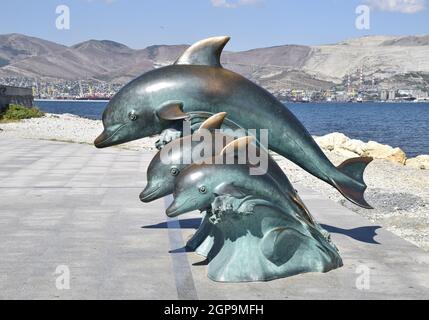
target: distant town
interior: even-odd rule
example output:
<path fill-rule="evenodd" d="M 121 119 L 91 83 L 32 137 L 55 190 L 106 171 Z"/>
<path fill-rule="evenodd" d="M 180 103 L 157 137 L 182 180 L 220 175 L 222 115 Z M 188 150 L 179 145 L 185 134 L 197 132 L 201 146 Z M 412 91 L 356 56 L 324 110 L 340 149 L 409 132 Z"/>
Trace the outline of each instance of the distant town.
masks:
<path fill-rule="evenodd" d="M 391 88 L 379 85 L 374 77 L 365 77 L 363 73 L 362 69 L 358 69 L 354 74 L 349 74 L 345 76 L 341 84 L 336 85 L 331 88 L 323 90 L 314 90 L 292 89 L 287 88 L 278 90 L 272 93 L 282 101 L 291 102 L 381 102 L 429 102 L 429 87 L 424 87 L 417 89 L 413 85 L 413 88 Z"/>
<path fill-rule="evenodd" d="M 413 88 L 386 88 L 377 84 L 375 79 L 364 79 L 363 74 L 347 75 L 341 84 L 336 85 L 328 89 L 318 89 L 283 88 L 269 91 L 282 101 L 289 102 L 361 102 L 429 102 L 428 88 L 417 89 Z M 109 100 L 119 91 L 124 84 L 118 83 L 110 83 L 92 79 L 78 80 L 46 80 L 18 77 L 6 77 L 0 79 L 0 85 L 24 88 L 32 88 L 33 95 L 35 99 L 55 100 Z"/>

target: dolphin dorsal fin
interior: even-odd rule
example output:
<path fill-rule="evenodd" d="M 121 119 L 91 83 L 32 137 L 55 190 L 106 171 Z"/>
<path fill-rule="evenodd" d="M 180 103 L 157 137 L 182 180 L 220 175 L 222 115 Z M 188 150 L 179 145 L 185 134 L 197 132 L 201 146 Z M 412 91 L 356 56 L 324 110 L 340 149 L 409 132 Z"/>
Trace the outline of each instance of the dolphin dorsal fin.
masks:
<path fill-rule="evenodd" d="M 224 119 L 227 115 L 227 113 L 225 112 L 222 112 L 215 114 L 210 117 L 201 124 L 198 130 L 204 129 L 208 130 L 213 129 L 220 129 L 224 120 Z"/>
<path fill-rule="evenodd" d="M 220 57 L 223 49 L 227 43 L 231 39 L 227 36 L 219 36 L 205 39 L 198 42 L 189 47 L 176 61 L 174 64 L 179 65 L 204 65 L 218 67 L 222 67 L 220 61 Z"/>
<path fill-rule="evenodd" d="M 254 139 L 254 137 L 252 136 L 244 136 L 246 137 L 241 137 L 231 142 L 224 147 L 221 152 L 220 155 L 224 155 L 230 152 L 240 151 L 246 148 Z"/>

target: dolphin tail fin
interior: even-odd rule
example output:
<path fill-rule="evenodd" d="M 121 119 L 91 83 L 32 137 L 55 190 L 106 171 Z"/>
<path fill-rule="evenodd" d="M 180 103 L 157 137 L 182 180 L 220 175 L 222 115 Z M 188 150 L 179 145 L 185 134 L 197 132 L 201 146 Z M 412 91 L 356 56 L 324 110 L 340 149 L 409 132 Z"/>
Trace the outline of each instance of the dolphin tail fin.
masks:
<path fill-rule="evenodd" d="M 368 157 L 359 157 L 355 158 L 349 159 L 339 165 L 337 169 L 351 179 L 345 179 L 345 181 L 338 181 L 332 180 L 333 184 L 342 195 L 355 204 L 364 208 L 373 209 L 373 207 L 367 203 L 364 197 L 364 193 L 367 187 L 363 179 L 364 171 L 366 167 L 374 158 Z"/>

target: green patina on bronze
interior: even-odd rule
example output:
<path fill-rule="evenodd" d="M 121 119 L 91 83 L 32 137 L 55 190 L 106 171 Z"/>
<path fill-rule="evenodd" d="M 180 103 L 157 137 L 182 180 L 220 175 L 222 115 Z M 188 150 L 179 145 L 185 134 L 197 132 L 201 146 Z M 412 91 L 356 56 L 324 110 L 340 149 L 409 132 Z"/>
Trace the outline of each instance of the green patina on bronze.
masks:
<path fill-rule="evenodd" d="M 209 150 L 211 159 L 213 155 L 219 155 L 226 145 L 233 145 L 240 140 L 232 141 L 234 138 L 215 131 L 211 131 L 211 139 L 207 140 L 202 140 L 193 139 L 193 136 L 187 136 L 170 142 L 163 150 L 158 152 L 150 162 L 147 172 L 147 185 L 140 195 L 141 202 L 149 202 L 158 199 L 167 195 L 173 193 L 176 180 L 179 175 L 189 164 L 184 161 L 185 157 L 190 157 L 189 160 L 196 159 L 193 157 L 204 158 L 200 151 Z M 282 170 L 272 158 L 272 157 L 265 153 L 268 162 L 267 173 L 275 184 L 277 184 L 295 208 L 299 206 L 303 213 L 303 217 L 307 213 L 304 218 L 313 223 L 312 218 L 310 214 L 303 204 L 295 190 Z M 205 257 L 212 241 L 210 235 L 210 225 L 205 217 L 199 229 L 194 236 L 187 242 L 187 246 Z M 200 129 L 219 129 L 221 126 L 226 113 L 222 113 L 213 116 L 203 123 Z M 264 152 L 254 145 L 250 145 L 245 148 L 257 148 L 257 154 Z M 223 144 L 214 144 L 215 138 Z M 164 152 L 165 158 L 161 160 L 161 152 Z M 244 168 L 249 170 L 247 164 Z M 253 164 L 254 167 L 259 164 Z M 214 158 L 210 160 L 214 162 Z"/>
<path fill-rule="evenodd" d="M 325 272 L 342 266 L 342 261 L 337 249 L 330 240 L 329 234 L 316 223 L 307 219 L 308 212 L 294 201 L 288 193 L 296 194 L 294 190 L 284 191 L 270 175 L 251 176 L 246 165 L 223 165 L 193 164 L 184 169 L 177 177 L 174 192 L 174 200 L 166 212 L 171 217 L 198 209 L 203 210 L 209 209 L 205 221 L 212 226 L 207 229 L 212 240 L 209 246 L 203 242 L 203 250 L 207 250 L 208 266 L 208 275 L 211 280 L 225 282 L 264 281 L 295 275 L 306 272 Z"/>
<path fill-rule="evenodd" d="M 368 158 L 358 158 L 350 160 L 337 168 L 330 162 L 298 119 L 279 101 L 267 91 L 238 74 L 223 68 L 220 63 L 220 54 L 229 37 L 218 37 L 205 40 L 190 47 L 173 65 L 150 71 L 132 81 L 119 91 L 109 103 L 103 114 L 104 131 L 95 141 L 95 145 L 100 148 L 114 145 L 157 134 L 169 128 L 180 129 L 183 119 L 213 114 L 223 111 L 228 113 L 228 120 L 245 129 L 269 129 L 269 148 L 294 162 L 305 170 L 336 188 L 350 201 L 365 208 L 371 208 L 363 196 L 366 186 L 363 180 L 363 173 L 366 166 L 372 159 Z"/>

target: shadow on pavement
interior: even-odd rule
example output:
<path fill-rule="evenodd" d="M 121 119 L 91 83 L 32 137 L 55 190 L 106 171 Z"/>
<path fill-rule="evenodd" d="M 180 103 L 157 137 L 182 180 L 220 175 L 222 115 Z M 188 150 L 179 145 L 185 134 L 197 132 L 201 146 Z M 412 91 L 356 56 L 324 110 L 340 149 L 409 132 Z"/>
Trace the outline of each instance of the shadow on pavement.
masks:
<path fill-rule="evenodd" d="M 333 233 L 345 235 L 355 240 L 366 243 L 373 244 L 381 244 L 374 239 L 377 234 L 376 231 L 382 226 L 367 226 L 359 227 L 351 229 L 344 229 L 329 225 L 321 224 L 322 227 L 330 233 Z M 179 220 L 180 228 L 183 229 L 198 229 L 201 223 L 201 218 L 193 218 L 189 219 L 185 219 Z M 167 229 L 168 227 L 167 222 L 163 222 L 156 224 L 152 225 L 142 226 L 142 228 L 149 229 Z M 181 248 L 173 251 L 170 253 L 185 252 L 189 252 L 186 248 Z"/>

